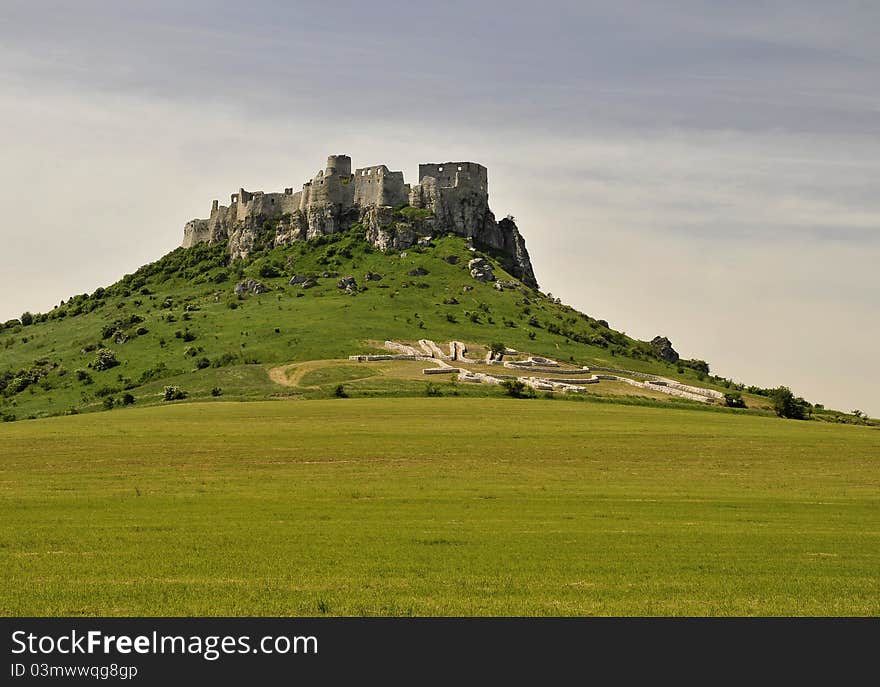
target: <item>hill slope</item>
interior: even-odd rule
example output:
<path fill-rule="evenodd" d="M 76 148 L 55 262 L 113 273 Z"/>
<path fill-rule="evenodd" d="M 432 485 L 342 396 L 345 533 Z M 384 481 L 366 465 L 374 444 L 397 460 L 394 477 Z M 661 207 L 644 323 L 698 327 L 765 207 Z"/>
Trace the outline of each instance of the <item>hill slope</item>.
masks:
<path fill-rule="evenodd" d="M 301 388 L 269 372 L 284 363 L 338 359 L 379 350 L 385 339 L 413 342 L 425 337 L 439 342 L 466 341 L 477 356 L 492 342 L 580 366 L 604 366 L 655 374 L 725 391 L 738 387 L 729 381 L 707 375 L 708 367 L 700 361 L 663 362 L 652 345 L 609 328 L 605 322 L 579 312 L 511 277 L 497 256 L 472 251 L 461 237 L 448 235 L 400 253 L 381 253 L 366 241 L 362 232 L 354 230 L 284 246 L 253 251 L 248 259 L 231 262 L 225 242 L 178 249 L 107 288 L 70 298 L 45 315 L 29 315 L 5 324 L 0 332 L 0 416 L 7 420 L 98 410 L 131 403 L 142 405 L 163 402 L 165 386 L 178 385 L 190 399 L 250 399 L 281 395 L 328 396 L 337 384 L 371 376 L 338 369 Z M 352 393 L 421 395 L 426 387 L 424 377 L 399 373 L 379 384 L 352 384 Z M 472 278 L 467 263 L 476 256 L 485 256 L 504 288 Z M 640 390 L 619 390 L 609 383 L 592 387 L 590 396 L 653 396 Z M 501 394 L 501 390 L 441 383 L 457 394 Z M 744 396 L 750 408 L 769 410 L 770 404 L 762 389 Z M 340 289 L 340 278 L 354 276 L 357 288 Z M 681 400 L 661 398 L 662 402 L 683 404 Z M 290 285 L 292 276 L 307 283 Z"/>

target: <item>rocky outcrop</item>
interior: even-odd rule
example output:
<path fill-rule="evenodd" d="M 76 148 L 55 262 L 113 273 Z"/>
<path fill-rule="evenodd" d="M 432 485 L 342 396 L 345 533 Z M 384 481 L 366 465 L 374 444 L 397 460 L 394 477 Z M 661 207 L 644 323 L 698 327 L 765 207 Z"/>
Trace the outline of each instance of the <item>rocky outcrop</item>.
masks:
<path fill-rule="evenodd" d="M 260 282 L 251 279 L 237 284 L 234 288 L 234 293 L 238 295 L 248 294 L 246 293 L 260 294 L 268 292 L 267 287 Z"/>
<path fill-rule="evenodd" d="M 366 239 L 374 246 L 384 252 L 395 252 L 404 250 L 414 245 L 418 239 L 417 227 L 410 222 L 402 221 L 399 216 L 396 216 L 393 208 L 386 206 L 369 208 L 364 211 L 362 222 L 365 228 Z"/>
<path fill-rule="evenodd" d="M 303 185 L 300 192 L 288 187 L 283 193 L 248 192 L 243 189 L 232 195 L 229 207 L 214 201 L 209 219 L 192 219 L 184 228 L 183 247 L 189 247 L 202 242 L 215 243 L 226 240 L 231 258 L 246 258 L 255 251 L 348 230 L 357 225 L 363 226 L 367 240 L 378 249 L 387 252 L 399 252 L 416 245 L 430 248 L 432 237 L 451 233 L 467 238 L 470 245 L 484 250 L 498 260 L 508 272 L 530 287 L 538 286 L 524 241 L 511 215 L 497 222 L 488 204 L 487 169 L 478 163 L 458 162 L 419 165 L 419 184 L 411 187 L 404 183 L 402 172 L 393 172 L 383 165 L 352 171 L 349 156 L 333 155 L 328 158 L 327 167 Z"/>
<path fill-rule="evenodd" d="M 674 349 L 669 339 L 665 337 L 657 336 L 649 342 L 657 356 L 662 360 L 671 363 L 677 363 L 680 357 Z"/>
<path fill-rule="evenodd" d="M 356 292 L 358 287 L 356 280 L 353 276 L 346 276 L 339 280 L 337 284 L 337 288 L 343 290 L 347 293 L 351 294 Z"/>
<path fill-rule="evenodd" d="M 475 280 L 486 282 L 495 281 L 495 276 L 490 263 L 484 258 L 475 258 L 469 261 L 468 266 L 471 275 Z"/>

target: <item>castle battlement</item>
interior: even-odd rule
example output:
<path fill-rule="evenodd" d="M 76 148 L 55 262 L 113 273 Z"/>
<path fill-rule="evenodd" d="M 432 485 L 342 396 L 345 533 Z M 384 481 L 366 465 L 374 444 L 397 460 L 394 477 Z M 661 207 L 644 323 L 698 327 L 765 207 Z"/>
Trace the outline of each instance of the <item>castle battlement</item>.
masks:
<path fill-rule="evenodd" d="M 419 164 L 418 185 L 407 184 L 402 171 L 393 171 L 383 164 L 357 168 L 353 172 L 349 155 L 328 155 L 326 165 L 296 191 L 292 185 L 281 192 L 248 191 L 243 188 L 230 195 L 230 205 L 224 206 L 213 200 L 209 218 L 192 220 L 185 225 L 183 247 L 189 247 L 201 242 L 214 243 L 228 239 L 231 255 L 245 258 L 252 248 L 255 229 L 266 227 L 267 222 L 277 224 L 276 245 L 343 231 L 355 224 L 382 226 L 388 232 L 389 222 L 404 225 L 396 238 L 377 240 L 381 248 L 399 247 L 418 231 L 430 233 L 438 231 L 451 232 L 480 241 L 499 250 L 524 253 L 525 249 L 514 224 L 508 220 L 497 223 L 488 206 L 488 177 L 486 167 L 473 161 Z M 391 211 L 406 205 L 431 211 L 431 218 L 422 220 L 416 228 Z M 524 280 L 532 273 L 529 264 Z"/>

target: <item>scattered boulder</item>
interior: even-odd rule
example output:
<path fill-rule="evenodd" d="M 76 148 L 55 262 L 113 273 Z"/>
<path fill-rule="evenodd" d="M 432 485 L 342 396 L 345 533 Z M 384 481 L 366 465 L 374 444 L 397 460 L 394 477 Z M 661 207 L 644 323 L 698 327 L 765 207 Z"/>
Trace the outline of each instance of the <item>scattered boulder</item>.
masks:
<path fill-rule="evenodd" d="M 337 283 L 337 288 L 345 291 L 350 294 L 356 292 L 358 287 L 356 281 L 356 279 L 352 276 L 347 276 L 340 279 Z"/>
<path fill-rule="evenodd" d="M 671 363 L 675 363 L 678 362 L 680 356 L 674 349 L 669 339 L 665 337 L 657 336 L 650 342 L 654 351 L 661 360 Z"/>
<path fill-rule="evenodd" d="M 309 280 L 308 276 L 295 274 L 291 278 L 288 283 L 291 286 L 301 285 Z"/>
<path fill-rule="evenodd" d="M 466 285 L 462 287 L 462 291 L 465 292 L 471 291 L 475 288 L 474 287 L 469 285 Z"/>
<path fill-rule="evenodd" d="M 495 277 L 490 264 L 485 258 L 475 258 L 469 261 L 468 266 L 471 275 L 475 280 L 486 282 L 491 281 L 495 281 Z"/>
<path fill-rule="evenodd" d="M 444 299 L 443 303 L 446 305 L 458 305 L 459 301 L 454 297 L 452 297 Z"/>
<path fill-rule="evenodd" d="M 449 255 L 445 257 L 444 258 L 445 262 L 449 263 L 447 264 L 455 265 L 459 263 L 459 256 L 455 255 Z"/>
<path fill-rule="evenodd" d="M 267 286 L 258 281 L 251 279 L 237 284 L 234 289 L 234 292 L 238 295 L 249 293 L 260 294 L 268 292 Z"/>
<path fill-rule="evenodd" d="M 339 277 L 339 273 L 337 272 L 328 271 L 324 271 L 321 276 L 324 278 L 334 278 Z"/>
<path fill-rule="evenodd" d="M 431 235 L 426 237 L 422 237 L 417 240 L 417 245 L 421 247 L 433 247 L 434 245 Z"/>
<path fill-rule="evenodd" d="M 379 274 L 372 272 L 367 272 L 365 276 L 365 281 L 378 281 L 382 280 L 383 276 Z"/>
<path fill-rule="evenodd" d="M 301 289 L 308 289 L 318 285 L 317 279 L 309 278 L 301 284 Z"/>
<path fill-rule="evenodd" d="M 418 267 L 409 271 L 407 275 L 415 277 L 424 276 L 430 273 L 427 270 L 422 267 Z"/>

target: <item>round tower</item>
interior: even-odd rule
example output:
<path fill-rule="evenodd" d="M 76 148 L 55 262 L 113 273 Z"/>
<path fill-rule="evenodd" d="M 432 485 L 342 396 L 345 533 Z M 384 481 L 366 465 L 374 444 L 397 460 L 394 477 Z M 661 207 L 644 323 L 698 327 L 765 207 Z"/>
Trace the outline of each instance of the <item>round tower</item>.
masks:
<path fill-rule="evenodd" d="M 346 155 L 330 155 L 327 159 L 326 171 L 324 177 L 331 176 L 349 177 L 351 174 L 351 158 Z"/>

